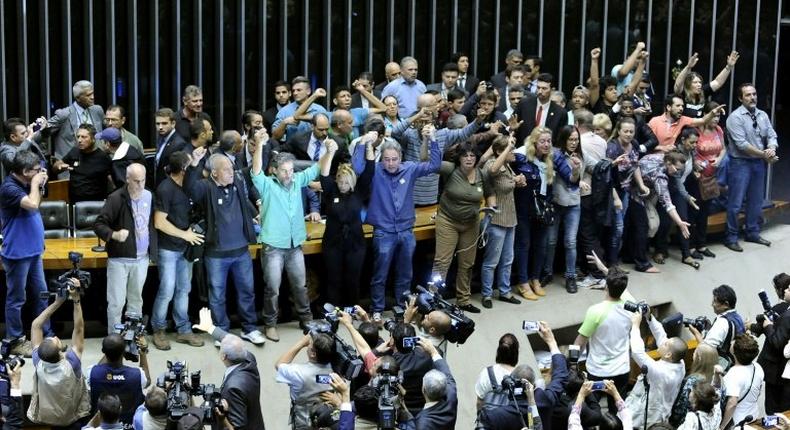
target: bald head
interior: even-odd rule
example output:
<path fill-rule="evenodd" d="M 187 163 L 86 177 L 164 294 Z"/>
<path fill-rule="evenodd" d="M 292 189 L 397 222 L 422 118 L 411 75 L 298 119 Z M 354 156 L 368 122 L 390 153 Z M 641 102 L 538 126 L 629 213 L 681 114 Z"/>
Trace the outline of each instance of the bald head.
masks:
<path fill-rule="evenodd" d="M 385 67 L 385 73 L 388 83 L 396 79 L 400 76 L 400 65 L 395 62 L 388 62 Z"/>
<path fill-rule="evenodd" d="M 422 94 L 418 96 L 417 104 L 418 108 L 428 107 L 432 107 L 434 106 L 436 102 L 436 98 L 431 94 Z"/>
<path fill-rule="evenodd" d="M 668 343 L 669 361 L 676 363 L 680 362 L 686 356 L 687 350 L 687 343 L 678 337 L 673 337 L 667 340 Z"/>
<path fill-rule="evenodd" d="M 333 130 L 341 135 L 347 135 L 351 133 L 353 129 L 353 117 L 349 111 L 342 109 L 336 109 L 332 114 L 331 126 Z"/>
<path fill-rule="evenodd" d="M 136 163 L 131 163 L 126 170 L 126 175 L 127 191 L 132 199 L 138 199 L 142 193 L 145 186 L 146 169 L 142 164 Z"/>

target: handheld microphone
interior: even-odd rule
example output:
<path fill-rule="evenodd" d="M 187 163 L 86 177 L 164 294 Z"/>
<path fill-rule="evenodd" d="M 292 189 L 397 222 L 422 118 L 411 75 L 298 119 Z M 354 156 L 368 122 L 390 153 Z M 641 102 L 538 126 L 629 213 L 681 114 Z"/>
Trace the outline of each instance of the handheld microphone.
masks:
<path fill-rule="evenodd" d="M 752 415 L 747 415 L 744 419 L 739 422 L 735 427 L 743 429 L 744 425 L 749 422 L 750 422 L 754 419 Z"/>
<path fill-rule="evenodd" d="M 648 366 L 643 364 L 640 369 L 640 373 L 642 374 L 643 378 L 643 382 L 645 386 L 649 386 L 649 383 L 647 378 L 648 372 Z"/>

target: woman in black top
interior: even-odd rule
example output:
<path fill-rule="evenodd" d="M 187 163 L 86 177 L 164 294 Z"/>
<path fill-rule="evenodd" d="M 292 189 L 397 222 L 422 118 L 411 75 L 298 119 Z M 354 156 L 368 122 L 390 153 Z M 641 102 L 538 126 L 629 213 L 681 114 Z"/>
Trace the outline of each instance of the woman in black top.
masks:
<path fill-rule="evenodd" d="M 350 164 L 340 164 L 335 177 L 330 176 L 329 167 L 331 163 L 326 163 L 321 172 L 320 180 L 323 191 L 322 195 L 327 216 L 326 225 L 322 241 L 322 251 L 325 261 L 328 282 L 327 289 L 327 300 L 337 306 L 353 306 L 358 303 L 359 289 L 359 281 L 366 251 L 366 245 L 362 226 L 361 213 L 365 196 L 369 194 L 369 190 L 375 168 L 375 155 L 372 143 L 378 138 L 365 135 L 363 139 L 366 152 L 366 163 L 362 174 L 357 178 Z"/>
<path fill-rule="evenodd" d="M 81 124 L 76 132 L 77 146 L 73 147 L 62 159 L 55 162 L 53 168 L 57 173 L 68 169 L 70 173 L 69 184 L 69 198 L 72 203 L 83 201 L 104 201 L 109 192 L 110 178 L 112 161 L 104 151 L 96 147 L 96 130 L 91 124 Z"/>
<path fill-rule="evenodd" d="M 731 72 L 734 68 L 738 60 L 739 56 L 738 51 L 732 51 L 727 58 L 727 63 L 718 75 L 708 84 L 703 84 L 704 80 L 700 74 L 691 71 L 698 62 L 698 54 L 694 53 L 689 59 L 687 64 L 676 77 L 673 89 L 676 94 L 684 99 L 684 110 L 683 115 L 693 118 L 701 118 L 705 115 L 703 111 L 705 105 L 709 100 L 712 94 L 716 93 L 726 82 Z"/>

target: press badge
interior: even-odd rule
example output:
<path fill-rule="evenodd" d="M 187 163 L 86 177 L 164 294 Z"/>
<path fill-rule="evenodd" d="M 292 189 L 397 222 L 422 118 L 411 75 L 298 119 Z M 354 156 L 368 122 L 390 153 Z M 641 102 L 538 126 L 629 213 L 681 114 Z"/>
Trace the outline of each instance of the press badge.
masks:
<path fill-rule="evenodd" d="M 339 198 L 337 197 L 335 197 L 333 201 L 335 203 L 339 203 Z"/>
<path fill-rule="evenodd" d="M 405 182 L 405 179 L 401 178 L 399 181 L 399 182 L 401 185 L 405 184 L 406 180 Z"/>
<path fill-rule="evenodd" d="M 218 204 L 221 205 L 223 204 L 223 199 L 221 198 L 218 199 Z"/>
<path fill-rule="evenodd" d="M 477 187 L 477 191 L 478 193 L 482 193 L 482 191 L 483 191 L 481 187 Z"/>
<path fill-rule="evenodd" d="M 73 163 L 73 167 L 76 168 L 79 166 L 79 162 L 78 161 L 74 161 Z"/>

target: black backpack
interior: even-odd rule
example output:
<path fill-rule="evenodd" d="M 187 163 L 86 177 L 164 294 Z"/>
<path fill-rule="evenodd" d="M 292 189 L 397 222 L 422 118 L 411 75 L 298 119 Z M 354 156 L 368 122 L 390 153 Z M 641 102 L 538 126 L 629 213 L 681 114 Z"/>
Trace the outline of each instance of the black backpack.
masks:
<path fill-rule="evenodd" d="M 493 409 L 505 406 L 511 403 L 511 399 L 509 391 L 504 389 L 497 381 L 493 370 L 493 366 L 488 366 L 487 369 L 488 376 L 491 384 L 492 390 L 485 394 L 483 401 L 484 404 L 481 410 L 488 409 Z"/>

